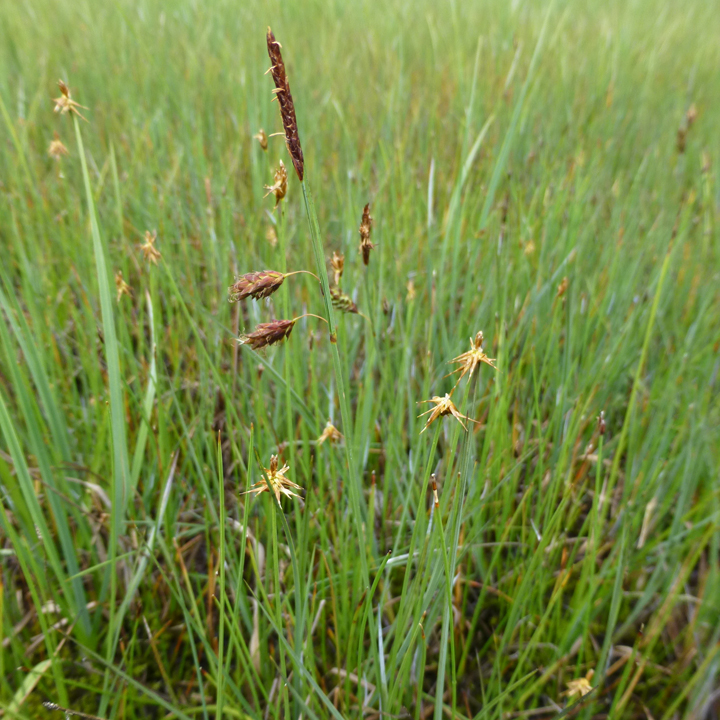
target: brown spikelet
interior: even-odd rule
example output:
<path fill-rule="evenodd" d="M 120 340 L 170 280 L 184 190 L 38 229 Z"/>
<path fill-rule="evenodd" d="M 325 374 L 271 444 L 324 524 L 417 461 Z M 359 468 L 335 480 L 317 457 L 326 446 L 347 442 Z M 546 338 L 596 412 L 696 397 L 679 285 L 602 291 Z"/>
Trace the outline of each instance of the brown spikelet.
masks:
<path fill-rule="evenodd" d="M 369 264 L 370 252 L 376 246 L 370 241 L 370 237 L 372 228 L 372 218 L 369 211 L 369 203 L 365 205 L 363 212 L 359 231 L 361 239 L 360 246 L 360 250 L 363 256 L 363 261 L 366 266 Z"/>
<path fill-rule="evenodd" d="M 287 192 L 287 182 L 288 176 L 283 162 L 280 159 L 278 168 L 274 174 L 274 184 L 271 186 L 264 186 L 268 191 L 264 197 L 266 197 L 270 194 L 274 194 L 276 202 L 275 207 L 277 207 L 281 200 L 283 200 Z"/>
<path fill-rule="evenodd" d="M 299 179 L 303 181 L 304 171 L 304 160 L 298 133 L 294 104 L 289 85 L 281 52 L 281 45 L 276 40 L 272 30 L 268 27 L 267 38 L 267 44 L 268 52 L 272 65 L 270 69 L 276 89 L 275 94 L 278 100 L 285 134 L 286 144 Z"/>
<path fill-rule="evenodd" d="M 467 420 L 478 423 L 478 421 L 461 414 L 451 399 L 451 394 L 446 393 L 444 397 L 434 396 L 431 399 L 420 402 L 427 403 L 433 403 L 434 407 L 418 416 L 422 418 L 425 414 L 430 416 L 421 431 L 421 435 L 437 418 L 451 415 L 462 425 L 463 429 L 468 430 L 462 420 Z"/>
<path fill-rule="evenodd" d="M 247 273 L 238 277 L 233 285 L 228 288 L 228 300 L 231 302 L 236 302 L 250 297 L 254 299 L 259 299 L 267 297 L 273 294 L 283 283 L 285 276 L 283 273 L 270 270 Z"/>
<path fill-rule="evenodd" d="M 51 141 L 47 151 L 49 156 L 55 160 L 58 161 L 64 156 L 70 155 L 66 147 L 62 142 L 57 132 L 54 132 L 54 139 Z"/>
<path fill-rule="evenodd" d="M 470 339 L 471 349 L 454 358 L 450 362 L 459 364 L 458 368 L 448 374 L 460 373 L 457 383 L 467 374 L 470 380 L 475 370 L 482 362 L 497 370 L 495 360 L 487 356 L 483 349 L 484 336 L 481 330 L 475 337 Z"/>
<path fill-rule="evenodd" d="M 268 146 L 268 137 L 264 129 L 260 128 L 257 134 L 254 135 L 253 138 L 258 140 L 259 143 L 262 150 L 266 151 Z"/>
<path fill-rule="evenodd" d="M 344 254 L 338 253 L 334 251 L 332 258 L 330 262 L 334 275 L 334 281 L 335 285 L 339 285 L 341 279 L 343 274 L 344 268 Z"/>
<path fill-rule="evenodd" d="M 87 119 L 79 112 L 78 108 L 89 109 L 79 104 L 72 99 L 68 86 L 63 80 L 58 80 L 58 85 L 61 95 L 59 98 L 52 99 L 55 104 L 54 111 L 63 114 L 74 114 L 87 122 Z"/>
<path fill-rule="evenodd" d="M 287 338 L 290 334 L 297 319 L 292 320 L 274 320 L 270 322 L 258 324 L 253 332 L 241 336 L 240 340 L 240 344 L 247 344 L 255 351 L 279 342 Z"/>
<path fill-rule="evenodd" d="M 359 309 L 354 301 L 338 287 L 331 287 L 330 290 L 331 299 L 333 307 L 342 312 L 347 313 L 358 313 Z"/>

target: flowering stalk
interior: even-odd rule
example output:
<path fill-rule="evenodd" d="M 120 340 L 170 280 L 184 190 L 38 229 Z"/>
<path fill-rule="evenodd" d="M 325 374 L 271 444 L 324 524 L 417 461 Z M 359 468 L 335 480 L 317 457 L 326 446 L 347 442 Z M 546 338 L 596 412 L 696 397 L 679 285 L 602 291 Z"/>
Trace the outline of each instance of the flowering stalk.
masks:
<path fill-rule="evenodd" d="M 337 327 L 332 302 L 332 298 L 317 217 L 307 180 L 303 179 L 301 183 L 316 264 L 322 287 L 325 307 L 325 315 L 329 327 L 334 371 L 338 391 L 343 429 L 346 440 L 344 444 L 350 479 L 348 484 L 351 507 L 360 549 L 360 559 L 363 587 L 367 587 L 369 580 L 368 564 L 365 551 L 365 519 L 366 511 L 360 479 L 358 475 L 353 452 L 353 428 L 337 344 Z"/>
<path fill-rule="evenodd" d="M 319 226 L 310 191 L 304 172 L 304 159 L 299 138 L 294 103 L 290 90 L 280 45 L 276 40 L 272 31 L 268 28 L 267 39 L 268 53 L 272 64 L 270 70 L 275 86 L 275 94 L 279 104 L 286 145 L 302 187 L 305 207 L 310 229 L 313 251 L 322 287 L 325 310 L 325 317 L 329 327 L 334 370 L 340 403 L 343 428 L 346 439 L 345 448 L 350 478 L 348 485 L 352 512 L 359 545 L 362 550 L 360 554 L 361 573 L 364 588 L 368 588 L 369 580 L 368 564 L 365 550 L 365 520 L 366 512 L 361 485 L 353 455 L 352 444 L 353 433 L 352 424 L 337 344 L 337 328 L 334 314 L 324 253 L 320 237 Z"/>

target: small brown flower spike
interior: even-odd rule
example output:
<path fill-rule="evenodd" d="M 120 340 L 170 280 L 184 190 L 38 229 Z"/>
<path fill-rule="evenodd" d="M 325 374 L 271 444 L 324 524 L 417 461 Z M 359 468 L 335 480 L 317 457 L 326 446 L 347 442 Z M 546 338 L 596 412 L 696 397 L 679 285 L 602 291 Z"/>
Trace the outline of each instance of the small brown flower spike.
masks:
<path fill-rule="evenodd" d="M 259 143 L 262 150 L 266 151 L 268 146 L 268 137 L 264 129 L 260 128 L 257 134 L 254 135 L 253 138 L 258 140 Z"/>
<path fill-rule="evenodd" d="M 292 490 L 294 489 L 302 490 L 301 486 L 294 483 L 285 476 L 289 469 L 287 463 L 278 471 L 278 459 L 277 455 L 272 455 L 270 461 L 270 467 L 264 469 L 267 480 L 279 504 L 282 495 L 289 497 L 301 497 Z M 248 491 L 255 494 L 256 497 L 263 492 L 269 492 L 268 483 L 264 478 L 253 485 Z"/>
<path fill-rule="evenodd" d="M 262 271 L 248 273 L 238 277 L 233 285 L 228 288 L 228 300 L 231 302 L 236 302 L 250 297 L 254 299 L 259 299 L 267 297 L 273 294 L 283 283 L 285 276 L 283 273 L 271 270 L 266 270 Z"/>
<path fill-rule="evenodd" d="M 130 287 L 124 280 L 122 271 L 118 270 L 115 275 L 115 282 L 117 293 L 117 302 L 119 303 L 123 295 L 131 296 L 131 291 Z"/>
<path fill-rule="evenodd" d="M 453 363 L 459 363 L 460 367 L 450 373 L 450 375 L 459 372 L 461 373 L 456 384 L 457 385 L 466 374 L 469 374 L 469 381 L 477 367 L 483 362 L 496 370 L 495 360 L 488 357 L 482 349 L 484 338 L 482 331 L 476 333 L 475 339 L 470 339 L 471 345 L 471 349 L 462 354 L 450 361 Z"/>
<path fill-rule="evenodd" d="M 462 420 L 468 420 L 474 422 L 476 421 L 461 414 L 452 401 L 450 394 L 445 394 L 445 397 L 435 396 L 428 400 L 421 402 L 428 403 L 434 403 L 436 406 L 418 416 L 423 417 L 424 415 L 431 414 L 422 430 L 421 434 L 439 417 L 451 415 L 457 419 L 465 430 L 468 430 Z"/>
<path fill-rule="evenodd" d="M 258 350 L 277 343 L 287 338 L 291 333 L 297 319 L 290 320 L 274 320 L 270 322 L 258 324 L 253 332 L 241 336 L 239 343 L 248 345 L 254 350 Z"/>
<path fill-rule="evenodd" d="M 54 133 L 54 138 L 51 142 L 48 148 L 48 155 L 55 160 L 58 161 L 64 156 L 70 155 L 66 147 L 62 142 L 57 132 Z"/>
<path fill-rule="evenodd" d="M 162 256 L 155 246 L 155 242 L 157 238 L 157 231 L 145 231 L 145 243 L 140 248 L 145 259 L 145 260 L 157 265 L 158 259 Z"/>
<path fill-rule="evenodd" d="M 366 267 L 369 263 L 370 251 L 376 247 L 370 240 L 373 221 L 369 211 L 369 203 L 365 205 L 363 212 L 359 231 L 361 239 L 360 246 L 360 251 L 363 256 L 363 260 Z"/>
<path fill-rule="evenodd" d="M 294 104 L 286 74 L 284 62 L 282 56 L 280 43 L 276 41 L 275 37 L 270 28 L 268 28 L 267 37 L 267 49 L 272 64 L 270 70 L 276 88 L 274 92 L 279 104 L 287 148 L 300 181 L 304 179 L 304 160 L 299 138 Z"/>
<path fill-rule="evenodd" d="M 591 681 L 594 675 L 594 670 L 590 669 L 585 677 L 571 680 L 567 682 L 568 689 L 560 695 L 566 695 L 569 699 L 576 695 L 583 697 L 592 691 Z"/>
<path fill-rule="evenodd" d="M 335 426 L 334 426 L 329 419 L 322 433 L 317 440 L 317 445 L 322 445 L 326 440 L 333 444 L 338 442 L 344 437 Z"/>
<path fill-rule="evenodd" d="M 265 196 L 266 197 L 270 194 L 274 195 L 276 200 L 275 207 L 283 200 L 287 192 L 287 172 L 283 163 L 280 159 L 278 168 L 275 172 L 274 177 L 274 184 L 271 186 L 264 186 L 268 191 Z"/>
<path fill-rule="evenodd" d="M 59 79 L 58 84 L 61 94 L 59 98 L 53 99 L 55 106 L 54 111 L 63 114 L 75 114 L 79 117 L 87 122 L 86 118 L 79 112 L 78 108 L 89 109 L 72 100 L 68 85 L 63 81 Z"/>
<path fill-rule="evenodd" d="M 345 313 L 359 313 L 359 310 L 356 304 L 351 297 L 346 294 L 339 288 L 334 286 L 330 288 L 331 301 L 334 308 Z"/>
<path fill-rule="evenodd" d="M 344 269 L 344 254 L 333 251 L 333 256 L 330 262 L 334 275 L 334 284 L 338 286 L 342 277 Z"/>

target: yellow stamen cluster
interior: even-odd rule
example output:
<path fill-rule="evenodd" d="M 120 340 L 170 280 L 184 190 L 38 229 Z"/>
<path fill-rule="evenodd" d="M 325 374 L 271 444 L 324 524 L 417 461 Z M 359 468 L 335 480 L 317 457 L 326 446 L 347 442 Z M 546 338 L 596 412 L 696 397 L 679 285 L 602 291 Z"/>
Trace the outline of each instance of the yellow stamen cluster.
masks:
<path fill-rule="evenodd" d="M 89 109 L 72 100 L 68 85 L 63 81 L 59 79 L 58 84 L 61 94 L 59 98 L 52 99 L 55 104 L 54 111 L 63 114 L 75 114 L 79 117 L 87 122 L 86 118 L 79 112 L 78 108 Z"/>
<path fill-rule="evenodd" d="M 283 162 L 280 159 L 278 168 L 275 172 L 274 177 L 274 184 L 271 186 L 264 186 L 268 191 L 265 196 L 266 197 L 272 193 L 275 197 L 276 202 L 275 207 L 283 200 L 287 192 L 287 172 Z"/>
<path fill-rule="evenodd" d="M 278 469 L 278 459 L 277 455 L 272 455 L 270 461 L 270 468 L 264 468 L 267 483 L 264 478 L 252 486 L 248 492 L 252 493 L 256 496 L 264 492 L 269 492 L 271 488 L 279 504 L 282 495 L 289 497 L 301 497 L 292 489 L 302 490 L 301 486 L 299 486 L 284 476 L 289 471 L 289 467 L 286 463 L 281 469 Z"/>
<path fill-rule="evenodd" d="M 154 245 L 157 238 L 157 231 L 145 231 L 145 242 L 140 248 L 143 254 L 145 260 L 156 264 L 161 256 L 161 254 Z"/>

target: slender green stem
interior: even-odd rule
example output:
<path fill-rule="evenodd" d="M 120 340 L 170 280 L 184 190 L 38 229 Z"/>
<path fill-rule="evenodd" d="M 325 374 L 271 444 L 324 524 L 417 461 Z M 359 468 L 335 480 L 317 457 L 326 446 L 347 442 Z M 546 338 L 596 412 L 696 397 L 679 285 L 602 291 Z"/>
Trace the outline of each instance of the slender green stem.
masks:
<path fill-rule="evenodd" d="M 309 225 L 314 255 L 321 282 L 325 307 L 325 311 L 330 333 L 330 343 L 335 377 L 338 393 L 345 440 L 344 444 L 350 482 L 345 485 L 349 490 L 351 508 L 358 544 L 362 583 L 363 588 L 367 589 L 369 583 L 368 560 L 366 554 L 365 524 L 366 511 L 362 488 L 354 458 L 353 448 L 354 436 L 353 425 L 350 412 L 341 363 L 337 346 L 337 327 L 331 302 L 330 289 L 323 248 L 320 237 L 318 222 L 307 180 L 303 180 L 302 184 L 304 201 Z"/>

